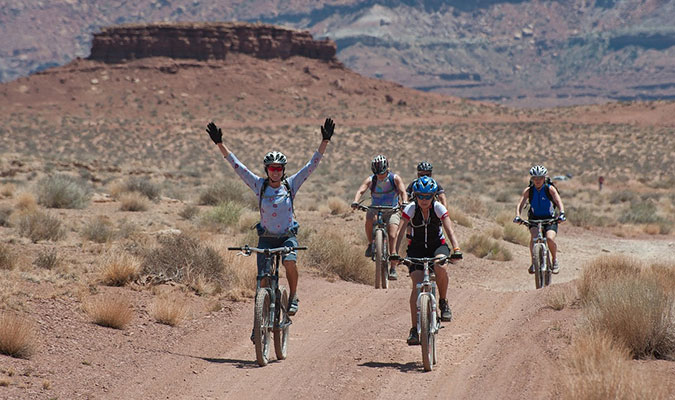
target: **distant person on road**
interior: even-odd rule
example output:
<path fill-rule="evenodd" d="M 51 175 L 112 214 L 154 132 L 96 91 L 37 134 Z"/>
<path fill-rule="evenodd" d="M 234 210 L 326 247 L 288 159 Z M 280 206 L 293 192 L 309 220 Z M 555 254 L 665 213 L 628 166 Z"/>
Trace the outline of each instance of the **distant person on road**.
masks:
<path fill-rule="evenodd" d="M 388 161 L 384 155 L 377 155 L 371 162 L 371 168 L 373 175 L 366 178 L 357 190 L 351 208 L 356 209 L 364 193 L 369 190 L 371 195 L 371 205 L 376 206 L 396 206 L 407 202 L 407 197 L 404 184 L 400 176 L 389 171 L 389 165 Z M 384 221 L 387 225 L 387 231 L 389 242 L 389 249 L 394 249 L 395 236 L 400 220 L 400 211 L 389 213 L 383 213 L 383 217 Z M 368 240 L 368 245 L 365 252 L 365 257 L 372 257 L 373 252 L 372 243 L 373 222 L 377 213 L 374 211 L 368 211 L 366 215 L 365 226 L 366 239 Z M 398 262 L 394 262 L 391 266 L 389 276 L 391 280 L 397 280 L 397 275 L 395 267 Z"/>
<path fill-rule="evenodd" d="M 598 181 L 599 189 L 597 190 L 601 191 L 604 183 L 604 178 L 603 176 L 599 176 Z"/>
<path fill-rule="evenodd" d="M 223 143 L 222 136 L 222 130 L 212 122 L 207 125 L 207 132 L 222 154 L 242 180 L 251 188 L 259 199 L 260 221 L 256 226 L 259 238 L 257 248 L 272 248 L 285 246 L 292 247 L 298 247 L 296 235 L 299 226 L 294 216 L 293 207 L 293 200 L 301 186 L 318 165 L 334 132 L 335 123 L 328 117 L 321 129 L 322 140 L 318 149 L 307 164 L 295 174 L 287 177 L 285 171 L 287 160 L 285 155 L 277 151 L 268 152 L 263 159 L 265 178 L 259 177 L 245 166 Z M 285 268 L 290 290 L 288 309 L 288 315 L 294 316 L 298 310 L 298 298 L 297 294 L 298 272 L 296 264 L 297 254 L 293 252 L 283 257 L 283 264 Z M 258 275 L 260 275 L 265 267 L 265 259 L 263 254 L 257 254 Z"/>
<path fill-rule="evenodd" d="M 530 206 L 528 214 L 528 219 L 546 219 L 555 218 L 555 208 L 559 209 L 559 215 L 557 219 L 562 223 L 566 221 L 564 206 L 557 189 L 546 175 L 548 171 L 543 165 L 535 165 L 529 171 L 530 177 L 530 184 L 523 192 L 516 209 L 515 223 L 522 223 L 521 212 L 526 203 L 529 202 Z M 555 274 L 559 273 L 559 263 L 557 257 L 557 246 L 555 240 L 557 234 L 558 224 L 556 222 L 546 226 L 545 233 L 553 264 L 551 272 Z M 537 228 L 533 227 L 529 229 L 531 234 L 530 247 L 531 260 L 534 239 L 537 235 Z M 529 274 L 534 274 L 534 265 L 532 262 L 528 270 Z"/>
<path fill-rule="evenodd" d="M 432 177 L 433 171 L 433 167 L 431 163 L 424 161 L 417 164 L 417 178 L 410 183 L 406 189 L 406 193 L 409 201 L 415 200 L 414 199 L 413 185 L 418 181 L 420 177 L 425 176 Z M 442 186 L 436 181 L 438 188 L 436 194 L 436 198 L 447 210 L 447 202 L 445 192 Z"/>
<path fill-rule="evenodd" d="M 402 222 L 396 235 L 396 244 L 393 248 L 395 253 L 389 258 L 395 260 L 400 259 L 397 254 L 407 230 L 409 224 L 412 228 L 407 251 L 407 257 L 420 258 L 428 258 L 446 256 L 451 254 L 444 231 L 452 246 L 454 254 L 459 260 L 462 256 L 453 228 L 453 225 L 445 206 L 436 200 L 438 186 L 433 178 L 426 176 L 421 176 L 413 185 L 414 200 L 404 208 L 402 215 Z M 416 285 L 422 282 L 424 276 L 422 266 L 415 265 L 409 267 L 410 276 L 412 281 L 412 288 L 410 298 L 411 321 L 412 325 L 407 342 L 410 346 L 420 344 L 417 329 L 417 292 Z M 442 321 L 451 321 L 452 315 L 447 299 L 448 279 L 447 270 L 436 263 L 433 268 L 438 286 L 440 300 L 439 305 Z M 453 263 L 458 260 L 450 259 Z"/>

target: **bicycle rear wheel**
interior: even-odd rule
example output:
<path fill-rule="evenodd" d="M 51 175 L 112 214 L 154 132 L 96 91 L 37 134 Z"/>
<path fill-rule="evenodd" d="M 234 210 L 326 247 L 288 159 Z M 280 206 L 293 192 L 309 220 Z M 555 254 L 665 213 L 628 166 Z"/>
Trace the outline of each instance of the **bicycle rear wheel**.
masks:
<path fill-rule="evenodd" d="M 270 338 L 269 322 L 270 320 L 270 295 L 267 289 L 261 288 L 256 292 L 254 322 L 254 337 L 256 353 L 256 359 L 259 366 L 266 366 L 268 362 Z"/>
<path fill-rule="evenodd" d="M 543 285 L 543 274 L 541 270 L 543 259 L 544 254 L 543 249 L 543 245 L 539 244 L 535 244 L 533 248 L 533 263 L 535 272 L 534 275 L 535 281 L 535 285 L 536 289 L 540 289 Z"/>
<path fill-rule="evenodd" d="M 420 336 L 420 340 L 422 351 L 422 357 L 424 369 L 426 371 L 431 371 L 433 367 L 435 355 L 435 337 L 431 326 L 432 322 L 432 318 L 436 318 L 432 311 L 430 295 L 422 295 L 420 302 L 420 323 L 421 329 Z"/>
<path fill-rule="evenodd" d="M 383 281 L 382 279 L 383 275 L 382 271 L 385 267 L 385 263 L 383 259 L 384 249 L 384 237 L 383 232 L 379 229 L 377 229 L 374 234 L 375 234 L 375 275 L 376 273 L 375 282 L 375 288 L 378 289 L 386 284 L 386 279 Z"/>
<path fill-rule="evenodd" d="M 286 359 L 287 353 L 287 347 L 290 325 L 290 321 L 287 315 L 288 293 L 284 286 L 280 286 L 278 290 L 277 299 L 277 306 L 275 312 L 274 331 L 274 342 L 275 352 L 277 359 L 282 360 Z"/>

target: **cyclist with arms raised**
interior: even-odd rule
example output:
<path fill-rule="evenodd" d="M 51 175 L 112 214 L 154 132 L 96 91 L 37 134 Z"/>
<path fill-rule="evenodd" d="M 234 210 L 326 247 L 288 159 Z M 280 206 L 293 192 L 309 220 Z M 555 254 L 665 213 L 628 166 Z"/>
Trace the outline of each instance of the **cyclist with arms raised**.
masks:
<path fill-rule="evenodd" d="M 564 206 L 558 191 L 554 185 L 546 178 L 547 170 L 543 165 L 535 165 L 529 171 L 531 182 L 529 186 L 525 188 L 516 209 L 515 223 L 522 223 L 521 212 L 526 203 L 530 202 L 530 209 L 528 213 L 528 219 L 548 219 L 555 218 L 555 208 L 560 210 L 558 221 L 562 222 L 566 221 Z M 555 222 L 545 226 L 545 235 L 552 259 L 552 267 L 551 272 L 555 274 L 559 273 L 559 265 L 557 257 L 557 246 L 555 240 L 557 234 L 558 224 Z M 537 226 L 530 228 L 531 237 L 530 244 L 530 254 L 532 260 L 532 255 L 534 239 L 537 235 Z M 532 262 L 527 272 L 534 275 L 534 265 Z"/>
<path fill-rule="evenodd" d="M 363 194 L 370 189 L 372 201 L 371 206 L 397 206 L 398 204 L 407 202 L 407 196 L 405 191 L 403 182 L 400 176 L 389 171 L 389 165 L 386 157 L 382 155 L 378 155 L 371 162 L 371 168 L 373 175 L 366 178 L 356 192 L 351 208 L 356 209 Z M 387 232 L 389 240 L 389 249 L 394 249 L 395 237 L 400 221 L 400 212 L 383 212 L 383 219 L 387 226 Z M 366 213 L 365 228 L 366 236 L 368 243 L 365 254 L 366 257 L 372 257 L 373 250 L 372 244 L 373 221 L 377 213 L 375 210 L 371 210 Z M 399 262 L 392 262 L 389 276 L 391 280 L 397 280 L 397 275 L 395 267 Z"/>
<path fill-rule="evenodd" d="M 287 159 L 285 155 L 277 151 L 268 152 L 263 159 L 264 169 L 267 177 L 263 178 L 258 176 L 250 170 L 222 143 L 222 130 L 212 122 L 207 125 L 207 132 L 222 154 L 240 177 L 254 192 L 258 196 L 261 220 L 256 226 L 259 237 L 258 248 L 292 247 L 298 247 L 296 236 L 299 225 L 295 219 L 293 211 L 293 200 L 300 187 L 317 167 L 333 134 L 335 125 L 331 119 L 326 119 L 324 124 L 321 128 L 322 140 L 318 149 L 307 164 L 297 172 L 288 178 L 285 173 Z M 298 308 L 297 286 L 298 282 L 297 254 L 293 252 L 284 256 L 282 261 L 285 268 L 290 290 L 288 309 L 288 315 L 296 315 Z M 257 254 L 258 275 L 260 275 L 265 267 L 265 259 L 263 254 Z"/>
<path fill-rule="evenodd" d="M 421 258 L 441 257 L 450 255 L 450 249 L 447 243 L 445 233 L 453 248 L 453 255 L 457 259 L 448 259 L 453 263 L 462 258 L 461 252 L 453 229 L 453 225 L 445 206 L 435 199 L 438 186 L 434 179 L 427 176 L 422 176 L 413 184 L 414 201 L 405 207 L 402 214 L 402 222 L 398 229 L 395 248 L 397 253 L 409 224 L 412 228 L 412 233 L 407 252 L 408 257 Z M 422 282 L 424 273 L 422 265 L 414 265 L 409 267 L 410 276 L 412 281 L 412 288 L 410 298 L 410 306 L 412 327 L 407 341 L 408 345 L 419 345 L 419 339 L 416 326 L 416 302 L 417 298 L 416 285 Z M 442 321 L 451 321 L 452 315 L 447 299 L 448 275 L 444 267 L 434 263 L 434 269 L 440 297 L 439 305 Z M 392 254 L 391 259 L 399 259 L 398 254 Z"/>

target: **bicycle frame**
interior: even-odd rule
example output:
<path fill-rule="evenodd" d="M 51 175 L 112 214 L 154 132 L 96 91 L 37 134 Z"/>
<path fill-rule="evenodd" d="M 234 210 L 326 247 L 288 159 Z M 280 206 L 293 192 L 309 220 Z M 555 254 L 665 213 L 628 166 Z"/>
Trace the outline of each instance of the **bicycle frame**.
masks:
<path fill-rule="evenodd" d="M 533 261 L 534 265 L 538 264 L 538 270 L 535 270 L 535 285 L 537 289 L 546 286 L 550 284 L 551 265 L 549 259 L 550 251 L 548 246 L 547 239 L 544 235 L 544 230 L 545 226 L 555 223 L 558 219 L 552 218 L 547 219 L 536 219 L 525 221 L 523 222 L 529 227 L 537 227 L 537 236 L 533 241 L 533 249 L 532 247 Z M 543 252 L 541 259 L 541 263 L 538 262 L 538 256 L 539 252 Z"/>
<path fill-rule="evenodd" d="M 394 206 L 365 206 L 358 204 L 357 208 L 363 211 L 367 212 L 371 210 L 377 211 L 377 215 L 373 220 L 373 228 L 371 242 L 372 255 L 371 258 L 375 263 L 375 289 L 381 288 L 388 289 L 389 276 L 389 243 L 388 226 L 384 221 L 384 212 L 386 211 L 394 213 L 400 209 L 400 205 Z M 377 243 L 380 238 L 382 239 L 381 246 Z"/>

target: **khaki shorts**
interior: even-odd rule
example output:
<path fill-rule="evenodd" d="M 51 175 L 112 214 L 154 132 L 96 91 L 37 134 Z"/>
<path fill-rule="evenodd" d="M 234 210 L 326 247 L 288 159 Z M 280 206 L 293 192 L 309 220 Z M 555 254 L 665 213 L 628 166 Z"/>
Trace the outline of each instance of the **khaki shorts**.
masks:
<path fill-rule="evenodd" d="M 393 213 L 384 211 L 386 212 L 382 212 L 383 220 L 386 224 L 393 225 L 399 225 L 401 218 L 401 211 L 397 211 Z M 366 215 L 366 218 L 369 219 L 375 220 L 377 216 L 377 211 L 373 210 L 369 210 Z"/>

